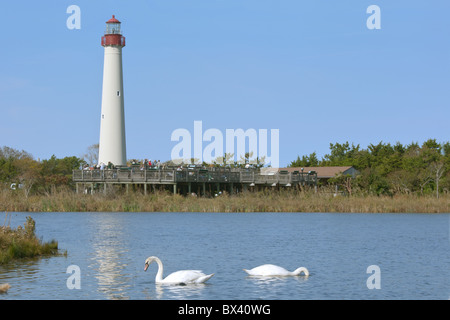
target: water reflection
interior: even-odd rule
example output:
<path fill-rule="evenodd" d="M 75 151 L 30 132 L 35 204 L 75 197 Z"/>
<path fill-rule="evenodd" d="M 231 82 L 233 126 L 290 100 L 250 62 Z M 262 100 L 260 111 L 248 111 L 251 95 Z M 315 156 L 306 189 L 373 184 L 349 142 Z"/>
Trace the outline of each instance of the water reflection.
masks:
<path fill-rule="evenodd" d="M 0 267 L 0 284 L 4 284 L 8 283 L 11 287 L 8 292 L 1 298 L 9 297 L 14 298 L 21 295 L 27 298 L 35 298 L 33 290 L 33 285 L 37 285 L 43 287 L 46 285 L 45 280 L 45 275 L 41 273 L 40 266 L 42 259 L 28 259 L 28 260 L 17 262 L 11 262 Z"/>
<path fill-rule="evenodd" d="M 128 299 L 127 291 L 130 287 L 130 276 L 126 274 L 125 270 L 127 266 L 127 260 L 128 247 L 125 240 L 125 236 L 122 221 L 116 214 L 102 214 L 93 216 L 91 228 L 94 230 L 93 235 L 92 250 L 89 267 L 94 269 L 94 276 L 98 282 L 97 291 L 105 296 L 109 299 Z"/>
<path fill-rule="evenodd" d="M 292 292 L 292 290 L 297 290 L 293 288 L 300 288 L 296 284 L 300 284 L 304 283 L 308 280 L 308 276 L 283 277 L 255 276 L 247 276 L 246 279 L 254 285 L 253 292 L 258 295 L 258 299 L 292 299 L 291 295 L 286 295 L 286 292 Z"/>
<path fill-rule="evenodd" d="M 177 285 L 173 285 L 155 284 L 156 295 L 155 299 L 169 299 L 167 298 L 181 300 L 190 299 L 194 299 L 201 296 L 203 290 L 207 284 L 199 284 Z"/>
<path fill-rule="evenodd" d="M 298 283 L 302 283 L 307 281 L 309 277 L 310 276 L 296 276 L 292 277 L 272 276 L 247 276 L 246 278 L 253 282 L 255 284 L 262 287 L 265 286 L 279 286 L 284 284 L 288 282 L 289 281 L 297 281 Z"/>
<path fill-rule="evenodd" d="M 12 279 L 18 277 L 23 277 L 31 279 L 37 279 L 39 272 L 39 265 L 40 259 L 28 259 L 28 260 L 17 262 L 11 262 L 2 266 L 0 270 L 0 279 L 3 283 L 3 280 Z"/>

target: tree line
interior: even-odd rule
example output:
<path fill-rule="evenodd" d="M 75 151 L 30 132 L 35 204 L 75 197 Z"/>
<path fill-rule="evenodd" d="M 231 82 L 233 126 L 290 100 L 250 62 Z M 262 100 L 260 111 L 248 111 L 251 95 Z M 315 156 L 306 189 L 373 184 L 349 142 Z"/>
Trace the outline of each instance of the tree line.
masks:
<path fill-rule="evenodd" d="M 330 183 L 339 184 L 350 193 L 355 192 L 364 192 L 370 194 L 384 195 L 405 194 L 435 194 L 438 198 L 440 193 L 448 193 L 450 189 L 450 142 L 439 143 L 434 139 L 429 139 L 421 145 L 415 142 L 405 145 L 398 142 L 394 145 L 387 143 L 370 144 L 367 148 L 361 148 L 359 144 L 355 145 L 348 142 L 342 143 L 330 143 L 330 152 L 319 160 L 315 151 L 309 155 L 299 156 L 288 165 L 292 167 L 352 166 L 360 172 L 354 180 L 349 177 L 340 176 L 330 179 Z"/>
<path fill-rule="evenodd" d="M 9 188 L 15 190 L 22 189 L 26 198 L 31 193 L 49 194 L 58 188 L 72 186 L 72 170 L 80 168 L 87 163 L 84 159 L 73 156 L 59 159 L 54 155 L 49 159 L 40 161 L 35 160 L 31 154 L 23 150 L 21 151 L 5 146 L 0 149 L 0 182 L 3 188 Z"/>
<path fill-rule="evenodd" d="M 421 145 L 415 142 L 405 145 L 398 142 L 394 145 L 387 143 L 370 144 L 367 148 L 362 148 L 358 145 L 347 143 L 330 143 L 330 152 L 320 159 L 315 152 L 308 155 L 299 156 L 288 165 L 292 167 L 350 166 L 358 170 L 359 174 L 354 178 L 347 176 L 337 176 L 329 180 L 328 184 L 340 186 L 350 194 L 358 193 L 382 195 L 409 194 L 417 194 L 421 195 L 430 194 L 437 196 L 444 193 L 448 193 L 450 189 L 450 142 L 439 143 L 434 139 L 429 139 Z M 35 160 L 31 154 L 5 146 L 0 148 L 0 185 L 4 188 L 22 190 L 27 198 L 30 193 L 43 194 L 50 194 L 61 188 L 73 188 L 72 175 L 73 170 L 79 169 L 90 163 L 91 151 L 81 158 L 73 156 L 58 159 L 54 154 L 50 159 L 39 161 Z M 257 167 L 262 166 L 260 162 Z"/>

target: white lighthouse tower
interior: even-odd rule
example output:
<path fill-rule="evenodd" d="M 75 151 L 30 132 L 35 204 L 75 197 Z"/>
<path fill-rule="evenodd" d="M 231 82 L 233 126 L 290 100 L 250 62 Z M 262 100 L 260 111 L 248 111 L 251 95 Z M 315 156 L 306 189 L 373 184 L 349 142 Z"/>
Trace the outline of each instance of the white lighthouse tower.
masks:
<path fill-rule="evenodd" d="M 101 39 L 101 44 L 104 48 L 104 65 L 100 129 L 99 152 L 99 164 L 103 163 L 106 165 L 110 162 L 116 166 L 126 165 L 126 147 L 125 130 L 124 107 L 123 81 L 122 62 L 122 49 L 125 45 L 125 38 L 121 33 L 121 22 L 116 19 L 114 15 L 106 23 L 105 35 Z"/>

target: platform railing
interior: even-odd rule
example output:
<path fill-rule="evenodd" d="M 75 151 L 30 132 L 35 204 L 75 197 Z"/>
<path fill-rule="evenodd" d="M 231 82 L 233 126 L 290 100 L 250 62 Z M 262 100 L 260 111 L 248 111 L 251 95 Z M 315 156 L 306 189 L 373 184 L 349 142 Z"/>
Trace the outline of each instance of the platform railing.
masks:
<path fill-rule="evenodd" d="M 270 185 L 307 184 L 317 184 L 317 173 L 313 172 L 304 173 L 280 172 L 265 174 L 255 170 L 242 169 L 238 171 L 234 170 L 183 169 L 184 170 L 171 169 L 144 169 L 126 167 L 122 168 L 112 169 L 73 170 L 73 181 L 89 183 L 95 182 L 104 183 L 152 183 L 156 184 L 173 183 L 227 183 L 258 184 Z"/>

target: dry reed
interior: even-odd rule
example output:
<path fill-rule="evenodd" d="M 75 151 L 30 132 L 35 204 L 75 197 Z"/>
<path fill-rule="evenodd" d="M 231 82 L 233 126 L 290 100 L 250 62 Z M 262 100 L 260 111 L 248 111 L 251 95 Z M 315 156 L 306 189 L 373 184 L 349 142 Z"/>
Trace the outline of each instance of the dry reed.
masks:
<path fill-rule="evenodd" d="M 49 242 L 43 242 L 36 237 L 35 230 L 35 222 L 31 217 L 27 217 L 24 226 L 18 226 L 15 230 L 8 225 L 0 226 L 0 264 L 3 264 L 15 259 L 26 258 L 32 258 L 37 256 L 50 255 L 54 255 L 58 254 L 58 243 L 53 240 Z M 8 213 L 6 213 L 7 218 Z"/>
<path fill-rule="evenodd" d="M 137 192 L 131 192 L 127 194 L 77 194 L 71 191 L 61 191 L 48 195 L 31 195 L 27 198 L 9 190 L 2 190 L 0 194 L 0 211 L 35 212 L 188 212 L 334 212 L 369 213 L 450 213 L 450 195 L 444 195 L 437 199 L 430 196 L 400 195 L 391 197 L 387 196 L 371 196 L 367 195 L 339 196 L 335 197 L 331 194 L 302 192 L 274 191 L 249 192 L 244 194 L 232 195 L 225 194 L 215 198 L 174 195 L 167 192 L 151 193 L 147 195 Z"/>

